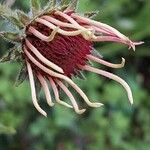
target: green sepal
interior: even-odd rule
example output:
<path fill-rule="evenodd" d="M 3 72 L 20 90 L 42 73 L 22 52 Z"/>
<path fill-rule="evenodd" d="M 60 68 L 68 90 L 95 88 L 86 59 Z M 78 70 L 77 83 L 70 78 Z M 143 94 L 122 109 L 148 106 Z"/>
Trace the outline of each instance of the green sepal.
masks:
<path fill-rule="evenodd" d="M 37 15 L 39 12 L 41 8 L 39 0 L 30 0 L 30 6 L 31 10 L 30 10 L 32 14 L 32 17 Z"/>
<path fill-rule="evenodd" d="M 63 11 L 67 10 L 67 9 L 69 5 L 62 5 L 61 7 L 61 11 Z"/>
<path fill-rule="evenodd" d="M 21 23 L 17 17 L 11 16 L 5 16 L 7 15 L 3 16 L 14 25 L 18 28 L 21 29 L 23 29 L 25 26 Z"/>
<path fill-rule="evenodd" d="M 49 0 L 52 4 L 53 7 L 65 5 L 67 0 Z"/>
<path fill-rule="evenodd" d="M 17 42 L 21 42 L 21 38 L 18 33 L 8 32 L 0 32 L 0 37 L 1 37 L 5 40 L 12 43 Z"/>
<path fill-rule="evenodd" d="M 20 70 L 15 82 L 15 86 L 18 86 L 23 83 L 25 79 L 26 79 L 28 75 L 27 68 L 25 64 L 24 62 Z"/>
<path fill-rule="evenodd" d="M 16 11 L 16 12 L 21 23 L 25 26 L 29 24 L 30 23 L 30 19 L 28 15 L 23 12 L 19 10 Z"/>
<path fill-rule="evenodd" d="M 44 8 L 43 10 L 42 8 L 42 13 L 41 11 L 40 15 L 50 11 L 54 8 L 53 3 L 53 1 L 49 0 L 49 1 Z"/>
<path fill-rule="evenodd" d="M 11 61 L 12 61 L 16 60 L 19 56 L 20 54 L 17 49 L 17 47 L 15 47 L 11 49 L 3 56 L 2 57 L 0 60 L 0 63 Z"/>
<path fill-rule="evenodd" d="M 13 24 L 16 28 L 23 29 L 24 27 L 24 25 L 18 20 L 19 19 L 13 16 L 9 16 L 5 14 L 1 15 L 0 16 L 4 18 L 8 21 L 12 23 L 10 24 Z"/>
<path fill-rule="evenodd" d="M 102 58 L 104 57 L 98 52 L 98 51 L 93 48 L 91 52 L 92 55 L 101 59 Z"/>
<path fill-rule="evenodd" d="M 8 6 L 0 4 L 0 16 L 4 14 L 8 14 L 9 16 L 15 13 L 8 7 Z"/>
<path fill-rule="evenodd" d="M 72 0 L 72 2 L 70 2 L 70 3 L 66 10 L 74 10 L 74 12 L 77 8 L 78 4 L 78 0 Z"/>
<path fill-rule="evenodd" d="M 80 71 L 79 71 L 77 75 L 78 77 L 79 78 L 83 80 L 86 80 L 86 78 L 84 74 Z"/>
<path fill-rule="evenodd" d="M 57 3 L 57 0 L 49 0 L 53 7 L 55 7 Z"/>
<path fill-rule="evenodd" d="M 17 13 L 16 15 L 15 11 L 13 11 L 9 8 L 7 6 L 3 5 L 0 4 L 0 16 L 4 18 L 8 21 L 12 23 L 10 24 L 13 24 L 16 28 L 23 29 L 24 27 L 22 23 L 21 23 L 17 17 Z"/>
<path fill-rule="evenodd" d="M 87 78 L 85 76 L 81 71 L 77 70 L 75 71 L 76 77 L 78 77 L 80 79 L 85 80 Z"/>
<path fill-rule="evenodd" d="M 60 0 L 61 2 L 62 7 L 63 5 L 67 5 L 68 3 L 68 1 L 66 0 Z"/>
<path fill-rule="evenodd" d="M 98 16 L 99 11 L 91 11 L 93 12 L 88 12 L 84 13 L 84 16 L 90 18 L 92 18 L 96 16 L 97 14 Z"/>

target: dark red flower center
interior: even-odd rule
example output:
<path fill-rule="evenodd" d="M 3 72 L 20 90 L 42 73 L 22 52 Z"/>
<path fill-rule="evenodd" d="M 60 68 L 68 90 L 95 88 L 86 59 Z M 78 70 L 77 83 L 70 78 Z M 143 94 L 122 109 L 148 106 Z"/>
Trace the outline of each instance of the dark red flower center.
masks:
<path fill-rule="evenodd" d="M 47 42 L 43 41 L 36 37 L 32 34 L 27 31 L 27 39 L 31 42 L 34 47 L 36 47 L 39 52 L 46 58 L 60 67 L 64 70 L 64 74 L 69 77 L 76 74 L 77 71 L 81 69 L 78 68 L 78 65 L 85 65 L 86 61 L 87 61 L 86 56 L 91 53 L 92 47 L 92 42 L 85 39 L 84 39 L 82 35 L 74 36 L 65 36 L 57 33 L 55 36 L 55 37 L 51 42 Z M 33 27 L 44 35 L 49 36 L 52 31 L 51 29 L 42 24 L 38 23 L 32 23 L 32 27 Z M 32 67 L 34 71 L 40 71 L 40 73 L 44 73 L 43 72 L 31 62 Z M 39 61 L 34 54 L 33 55 L 29 49 L 28 49 L 31 54 Z"/>

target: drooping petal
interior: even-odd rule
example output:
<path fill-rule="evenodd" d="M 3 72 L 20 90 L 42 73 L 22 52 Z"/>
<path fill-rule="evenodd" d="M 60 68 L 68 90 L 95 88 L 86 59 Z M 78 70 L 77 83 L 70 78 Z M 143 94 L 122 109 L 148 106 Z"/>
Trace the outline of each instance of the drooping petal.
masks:
<path fill-rule="evenodd" d="M 93 26 L 100 29 L 103 32 L 101 33 L 105 33 L 107 35 L 100 37 L 102 36 L 96 37 L 99 39 L 95 39 L 94 37 L 94 41 L 111 41 L 123 43 L 129 46 L 129 48 L 132 47 L 133 49 L 134 50 L 135 50 L 135 46 L 138 45 L 142 44 L 144 42 L 133 42 L 127 37 L 114 28 L 106 24 L 96 21 L 90 19 L 85 17 L 80 16 L 74 13 L 72 13 L 71 16 L 72 17 L 77 20 L 77 22 L 85 23 L 85 24 Z M 108 31 L 108 36 L 107 34 Z"/>
<path fill-rule="evenodd" d="M 72 94 L 68 89 L 61 81 L 57 80 L 56 81 L 59 86 L 60 86 L 70 99 L 74 108 L 76 112 L 76 113 L 81 114 L 85 112 L 86 110 L 87 109 L 82 109 L 80 110 L 76 101 Z"/>
<path fill-rule="evenodd" d="M 54 77 L 65 80 L 65 81 L 71 85 L 81 96 L 88 105 L 92 107 L 100 107 L 104 104 L 100 103 L 93 103 L 90 101 L 89 100 L 85 93 L 69 78 L 68 77 L 58 73 L 54 72 L 51 70 L 47 68 L 40 63 L 36 60 L 31 55 L 26 49 L 25 47 L 24 50 L 24 51 L 28 58 L 37 66 L 46 73 L 53 77 Z"/>
<path fill-rule="evenodd" d="M 103 70 L 99 69 L 86 65 L 87 66 L 83 66 L 83 68 L 81 65 L 81 68 L 88 71 L 93 72 L 106 77 L 114 80 L 118 82 L 124 87 L 127 92 L 128 96 L 128 98 L 131 104 L 133 104 L 133 98 L 131 90 L 128 84 L 121 78 L 116 75 L 113 74 Z"/>
<path fill-rule="evenodd" d="M 61 100 L 60 100 L 59 96 L 59 92 L 57 87 L 54 81 L 51 77 L 48 77 L 52 88 L 54 92 L 56 102 L 60 104 L 69 108 L 74 108 L 72 106 L 65 102 Z"/>
<path fill-rule="evenodd" d="M 48 85 L 46 81 L 42 75 L 40 74 L 37 75 L 37 76 L 43 88 L 46 98 L 48 105 L 52 107 L 53 105 L 54 107 L 54 103 L 52 101 L 51 96 Z"/>
<path fill-rule="evenodd" d="M 47 117 L 47 113 L 40 107 L 37 101 L 38 101 L 36 95 L 35 85 L 33 75 L 32 69 L 30 64 L 27 62 L 27 66 L 29 77 L 31 89 L 32 100 L 35 107 L 40 113 L 46 117 Z"/>
<path fill-rule="evenodd" d="M 88 55 L 87 58 L 92 61 L 94 61 L 100 64 L 102 64 L 109 67 L 114 68 L 120 68 L 124 67 L 125 63 L 125 59 L 123 58 L 122 57 L 122 62 L 119 64 L 113 64 L 108 62 L 104 60 L 91 55 Z"/>

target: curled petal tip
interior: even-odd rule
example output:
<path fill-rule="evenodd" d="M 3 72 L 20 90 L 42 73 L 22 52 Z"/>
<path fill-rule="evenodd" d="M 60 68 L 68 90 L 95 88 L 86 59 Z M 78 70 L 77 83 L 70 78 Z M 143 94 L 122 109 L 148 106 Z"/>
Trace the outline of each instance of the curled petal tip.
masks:
<path fill-rule="evenodd" d="M 55 100 L 60 104 L 63 105 L 69 108 L 73 108 L 73 107 L 65 102 L 61 101 L 63 100 L 57 99 L 59 100 Z"/>
<path fill-rule="evenodd" d="M 105 105 L 103 103 L 99 103 L 99 107 L 100 107 Z"/>
<path fill-rule="evenodd" d="M 45 112 L 43 114 L 47 119 L 47 113 Z"/>
<path fill-rule="evenodd" d="M 143 41 L 139 41 L 141 42 L 133 42 L 134 45 L 140 45 L 146 43 Z"/>
<path fill-rule="evenodd" d="M 37 109 L 44 117 L 47 117 L 47 114 L 44 110 L 40 109 L 41 110 Z"/>
<path fill-rule="evenodd" d="M 83 114 L 86 110 L 87 109 L 84 109 L 77 111 L 77 114 Z"/>
<path fill-rule="evenodd" d="M 136 47 L 135 49 L 135 45 L 130 46 L 132 47 L 133 51 L 135 51 Z"/>
<path fill-rule="evenodd" d="M 133 105 L 134 104 L 133 99 L 129 99 L 131 105 Z"/>
<path fill-rule="evenodd" d="M 125 64 L 125 60 L 122 56 L 122 60 L 121 65 L 123 68 Z"/>
<path fill-rule="evenodd" d="M 135 44 L 131 41 L 129 40 L 128 42 L 129 48 L 128 47 L 129 51 L 132 47 L 133 51 L 135 51 Z"/>
<path fill-rule="evenodd" d="M 128 97 L 130 104 L 133 105 L 134 101 L 133 102 L 133 97 L 132 93 L 129 92 Z"/>
<path fill-rule="evenodd" d="M 135 47 L 139 45 L 144 44 L 144 42 L 142 41 L 138 42 L 134 42 L 130 41 L 129 44 L 129 49 L 131 49 L 132 47 L 133 51 L 135 51 Z"/>
<path fill-rule="evenodd" d="M 62 70 L 60 67 L 60 71 L 59 69 L 60 73 L 64 74 L 63 68 Z"/>
<path fill-rule="evenodd" d="M 70 108 L 74 108 L 72 106 L 68 104 L 69 105 L 66 107 Z"/>
<path fill-rule="evenodd" d="M 99 103 L 92 103 L 92 107 L 98 107 L 96 108 L 103 106 L 105 104 Z"/>
<path fill-rule="evenodd" d="M 49 106 L 52 107 L 56 104 L 53 103 L 49 103 Z"/>

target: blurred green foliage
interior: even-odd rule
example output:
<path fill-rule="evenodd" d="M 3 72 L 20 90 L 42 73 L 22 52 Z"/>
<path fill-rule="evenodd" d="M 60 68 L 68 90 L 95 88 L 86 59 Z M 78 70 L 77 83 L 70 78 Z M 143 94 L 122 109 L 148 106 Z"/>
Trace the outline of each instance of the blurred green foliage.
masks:
<path fill-rule="evenodd" d="M 86 74 L 87 79 L 82 81 L 78 79 L 75 79 L 76 83 L 83 89 L 91 99 L 98 100 L 105 104 L 103 108 L 95 109 L 89 108 L 85 114 L 80 116 L 76 114 L 71 110 L 58 105 L 52 108 L 47 107 L 43 93 L 40 97 L 40 103 L 44 109 L 46 109 L 48 113 L 48 118 L 45 118 L 38 113 L 33 106 L 31 99 L 29 83 L 26 80 L 19 88 L 13 85 L 19 69 L 19 64 L 15 63 L 10 63 L 0 64 L 0 150 L 106 150 L 150 150 L 150 12 L 150 0 L 80 0 L 78 11 L 83 12 L 99 10 L 99 14 L 95 19 L 113 26 L 134 40 L 142 40 L 146 43 L 138 47 L 136 52 L 130 51 L 125 46 L 111 43 L 100 43 L 95 45 L 95 47 L 106 59 L 112 62 L 119 62 L 122 55 L 126 60 L 126 65 L 123 69 L 115 70 L 110 70 L 127 80 L 133 91 L 134 99 L 134 105 L 130 106 L 123 88 L 113 81 L 106 80 L 105 78 L 89 73 Z M 29 8 L 29 0 L 16 0 L 15 4 L 12 8 L 18 8 L 28 12 Z M 4 54 L 11 45 L 0 39 L 0 55 Z M 11 28 L 5 26 L 4 20 L 0 17 L 0 30 L 4 29 L 8 30 Z M 76 95 L 77 96 L 77 100 L 82 101 L 82 99 Z M 63 95 L 62 100 L 67 98 Z M 47 0 L 43 0 L 44 4 Z M 103 68 L 107 70 L 104 66 Z"/>

